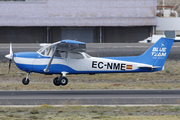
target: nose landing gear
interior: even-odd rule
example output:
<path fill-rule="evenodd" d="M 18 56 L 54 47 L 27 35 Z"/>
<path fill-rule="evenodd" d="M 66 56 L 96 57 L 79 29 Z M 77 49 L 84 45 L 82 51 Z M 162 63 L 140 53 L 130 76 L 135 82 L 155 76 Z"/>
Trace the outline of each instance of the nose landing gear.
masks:
<path fill-rule="evenodd" d="M 30 72 L 28 72 L 26 77 L 22 79 L 22 83 L 25 85 L 28 85 L 30 81 L 28 78 L 30 74 Z"/>

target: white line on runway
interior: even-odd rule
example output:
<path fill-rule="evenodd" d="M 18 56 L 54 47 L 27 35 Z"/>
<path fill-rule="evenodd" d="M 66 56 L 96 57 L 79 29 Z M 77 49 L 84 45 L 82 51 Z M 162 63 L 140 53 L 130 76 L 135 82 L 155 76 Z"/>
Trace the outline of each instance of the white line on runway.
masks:
<path fill-rule="evenodd" d="M 141 105 L 143 104 L 129 105 L 118 105 L 120 104 L 114 105 L 80 105 L 76 104 L 78 105 L 47 105 L 50 106 L 57 107 L 72 106 L 84 106 L 82 107 L 96 106 L 111 107 L 121 106 L 126 107 L 141 106 L 145 107 L 148 106 L 160 106 L 165 105 L 163 104 L 155 104 L 157 105 L 151 104 L 147 104 Z M 43 106 L 43 104 L 41 105 L 0 105 L 0 107 L 39 107 Z M 180 104 L 165 104 L 167 106 L 179 106 Z"/>

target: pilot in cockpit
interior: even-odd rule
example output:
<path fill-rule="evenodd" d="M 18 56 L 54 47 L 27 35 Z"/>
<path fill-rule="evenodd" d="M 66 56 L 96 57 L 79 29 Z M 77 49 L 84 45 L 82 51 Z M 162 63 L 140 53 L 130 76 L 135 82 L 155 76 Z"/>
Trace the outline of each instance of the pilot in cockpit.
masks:
<path fill-rule="evenodd" d="M 60 51 L 58 50 L 56 50 L 54 54 L 55 57 L 61 57 Z"/>

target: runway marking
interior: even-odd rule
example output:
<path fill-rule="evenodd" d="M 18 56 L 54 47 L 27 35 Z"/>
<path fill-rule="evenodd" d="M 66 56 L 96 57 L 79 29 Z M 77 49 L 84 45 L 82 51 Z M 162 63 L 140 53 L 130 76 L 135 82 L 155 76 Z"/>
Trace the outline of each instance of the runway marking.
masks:
<path fill-rule="evenodd" d="M 33 100 L 52 100 L 53 99 L 54 100 L 68 100 L 66 99 L 75 100 L 90 99 L 95 99 L 93 100 L 98 99 L 110 99 L 108 100 L 115 99 L 165 99 L 163 98 L 167 99 L 171 99 L 178 98 L 180 99 L 180 97 L 170 97 L 172 98 L 168 97 L 152 97 L 154 98 L 150 97 L 120 97 L 122 96 L 118 97 L 109 98 L 107 97 L 80 97 L 76 98 L 72 97 L 64 97 L 63 95 L 63 98 L 52 98 L 52 97 L 50 98 L 52 99 L 47 98 L 30 98 L 32 99 L 25 97 L 27 98 L 11 98 L 3 97 L 5 98 L 0 98 L 0 100 L 4 100 L 5 99 L 10 100 L 14 99 L 12 100 L 30 100 L 28 99 Z"/>
<path fill-rule="evenodd" d="M 148 104 L 142 105 L 143 104 L 129 105 L 122 105 L 116 104 L 118 105 L 48 105 L 50 106 L 57 107 L 72 106 L 80 106 L 87 107 L 96 106 L 111 107 L 118 107 L 116 106 L 122 107 L 120 106 L 126 107 L 141 106 L 145 107 L 148 106 L 146 107 L 151 106 L 161 106 L 165 104 L 156 104 L 157 105 L 152 104 Z M 20 107 L 24 108 L 27 107 L 40 107 L 43 105 L 0 105 L 0 107 L 15 107 L 13 108 Z M 180 104 L 166 104 L 168 106 L 176 106 L 180 105 Z"/>

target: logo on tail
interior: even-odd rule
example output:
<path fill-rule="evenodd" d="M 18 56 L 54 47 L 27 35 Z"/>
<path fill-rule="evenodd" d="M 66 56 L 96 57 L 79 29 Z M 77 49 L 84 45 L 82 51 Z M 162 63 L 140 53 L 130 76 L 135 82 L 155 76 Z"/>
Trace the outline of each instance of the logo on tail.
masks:
<path fill-rule="evenodd" d="M 153 58 L 154 59 L 164 59 L 165 58 L 167 54 L 166 51 L 167 47 L 163 47 L 166 45 L 162 44 L 161 45 L 160 49 L 159 47 L 153 47 L 152 52 L 151 51 Z"/>

